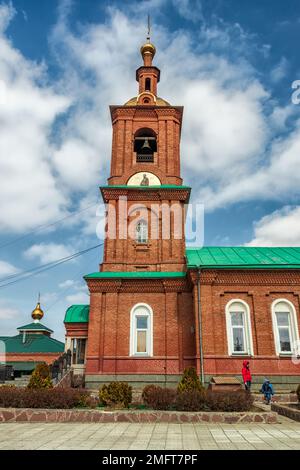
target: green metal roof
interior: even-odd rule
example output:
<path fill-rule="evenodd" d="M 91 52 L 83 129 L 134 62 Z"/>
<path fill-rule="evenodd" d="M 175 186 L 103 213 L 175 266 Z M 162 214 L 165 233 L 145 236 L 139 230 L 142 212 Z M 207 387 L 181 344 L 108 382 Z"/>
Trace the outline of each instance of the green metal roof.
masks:
<path fill-rule="evenodd" d="M 23 334 L 11 337 L 2 337 L 2 339 L 5 343 L 5 353 L 49 353 L 64 352 L 64 343 L 57 340 L 46 335 L 37 333 L 33 334 L 29 333 L 25 335 L 25 343 L 23 343 Z"/>
<path fill-rule="evenodd" d="M 142 190 L 157 189 L 190 189 L 192 188 L 188 186 L 178 185 L 174 185 L 171 184 L 167 185 L 150 185 L 146 186 L 134 185 L 112 185 L 102 186 L 99 188 L 104 189 L 138 189 Z"/>
<path fill-rule="evenodd" d="M 14 361 L 8 361 L 7 360 L 6 365 L 10 365 L 13 366 L 14 370 L 17 371 L 32 371 L 35 369 L 36 365 L 42 363 L 39 361 L 27 361 L 29 362 L 23 361 L 18 361 L 20 362 Z"/>
<path fill-rule="evenodd" d="M 201 248 L 187 248 L 186 252 L 188 268 L 193 268 L 200 267 L 205 268 L 228 269 L 300 269 L 300 247 L 205 247 Z"/>
<path fill-rule="evenodd" d="M 88 323 L 89 319 L 89 314 L 90 306 L 88 305 L 72 305 L 67 309 L 64 320 L 65 323 Z"/>
<path fill-rule="evenodd" d="M 46 331 L 52 333 L 53 333 L 53 330 L 50 329 L 40 323 L 35 323 L 33 322 L 31 323 L 17 328 L 18 331 L 27 331 L 25 330 L 34 331 L 32 330 L 39 331 Z"/>
<path fill-rule="evenodd" d="M 85 279 L 154 279 L 175 278 L 179 278 L 187 276 L 185 272 L 162 272 L 138 271 L 136 272 L 97 272 L 89 274 L 84 276 Z"/>

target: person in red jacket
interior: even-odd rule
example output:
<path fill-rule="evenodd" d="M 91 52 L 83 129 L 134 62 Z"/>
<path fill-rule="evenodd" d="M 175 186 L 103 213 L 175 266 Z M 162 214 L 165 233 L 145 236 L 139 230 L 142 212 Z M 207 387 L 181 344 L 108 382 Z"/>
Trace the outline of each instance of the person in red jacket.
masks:
<path fill-rule="evenodd" d="M 244 384 L 247 391 L 250 391 L 251 387 L 252 378 L 250 370 L 250 366 L 249 361 L 245 360 L 243 362 L 242 375 Z"/>

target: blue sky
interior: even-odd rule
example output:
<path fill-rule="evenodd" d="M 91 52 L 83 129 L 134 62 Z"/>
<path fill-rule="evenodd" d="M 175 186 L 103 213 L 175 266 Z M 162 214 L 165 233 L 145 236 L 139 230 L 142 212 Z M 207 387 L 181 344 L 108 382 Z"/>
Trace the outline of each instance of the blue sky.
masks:
<path fill-rule="evenodd" d="M 66 307 L 71 304 L 89 302 L 82 275 L 97 270 L 102 256 L 101 248 L 40 275 L 10 286 L 1 287 L 8 275 L 50 262 L 100 243 L 95 231 L 103 219 L 98 188 L 108 177 L 111 143 L 109 104 L 121 104 L 136 94 L 135 70 L 141 63 L 139 48 L 145 39 L 147 14 L 151 13 L 153 26 L 152 39 L 157 48 L 155 63 L 162 71 L 159 94 L 173 104 L 185 106 L 181 148 L 182 170 L 185 184 L 192 185 L 192 200 L 205 205 L 205 245 L 300 245 L 300 210 L 298 204 L 300 189 L 300 106 L 292 103 L 292 83 L 300 77 L 298 50 L 300 31 L 300 5 L 298 0 L 247 0 L 150 0 L 146 1 L 48 0 L 15 0 L 10 2 L 0 1 L 0 244 L 0 334 L 13 334 L 16 327 L 28 322 L 39 291 L 45 313 L 44 322 L 55 330 L 56 338 L 64 338 L 63 319 Z M 65 221 L 50 226 L 60 218 Z"/>

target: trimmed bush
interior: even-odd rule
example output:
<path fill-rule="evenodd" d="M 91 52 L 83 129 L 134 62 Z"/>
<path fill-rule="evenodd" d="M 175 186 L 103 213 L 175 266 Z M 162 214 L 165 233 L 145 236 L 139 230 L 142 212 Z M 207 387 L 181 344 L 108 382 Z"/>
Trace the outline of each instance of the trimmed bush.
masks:
<path fill-rule="evenodd" d="M 108 406 L 114 408 L 128 408 L 132 400 L 132 387 L 126 383 L 122 382 L 112 382 L 108 385 L 104 385 L 100 388 L 99 392 L 99 396 L 100 404 Z"/>
<path fill-rule="evenodd" d="M 149 385 L 144 388 L 142 394 L 142 398 L 145 405 L 150 408 L 157 410 L 167 410 L 174 409 L 175 404 L 176 394 L 177 394 L 175 389 L 165 388 L 153 385 Z"/>
<path fill-rule="evenodd" d="M 49 389 L 45 388 L 37 389 L 20 388 L 16 387 L 0 387 L 0 407 L 25 408 L 66 409 L 80 407 L 94 407 L 97 405 L 97 401 L 90 396 L 89 393 L 83 390 L 62 388 Z"/>
<path fill-rule="evenodd" d="M 179 393 L 175 390 L 152 385 L 150 385 L 144 388 L 142 396 L 143 401 L 146 406 L 155 410 L 199 411 L 212 411 L 229 412 L 250 411 L 253 405 L 253 398 L 250 393 L 245 391 L 225 392 L 211 392 L 201 388 L 201 390 L 189 390 Z"/>
<path fill-rule="evenodd" d="M 178 385 L 177 389 L 178 393 L 182 393 L 188 391 L 199 391 L 201 392 L 204 388 L 201 383 L 197 374 L 195 367 L 190 366 L 192 367 L 189 367 L 185 368 L 183 375 Z"/>
<path fill-rule="evenodd" d="M 30 381 L 27 387 L 31 389 L 52 388 L 53 386 L 50 375 L 50 371 L 49 367 L 46 363 L 42 363 L 37 365 L 32 373 L 30 380 Z"/>
<path fill-rule="evenodd" d="M 250 411 L 253 405 L 254 399 L 250 392 L 245 391 L 241 390 L 242 391 L 220 392 L 222 391 L 216 392 L 208 391 L 206 392 L 205 401 L 206 405 L 210 411 L 233 412 Z"/>
<path fill-rule="evenodd" d="M 179 411 L 209 411 L 205 400 L 206 396 L 205 392 L 197 390 L 192 390 L 188 391 L 185 391 L 177 394 L 175 408 Z"/>
<path fill-rule="evenodd" d="M 298 385 L 296 392 L 298 398 L 299 404 L 300 402 L 300 385 Z"/>

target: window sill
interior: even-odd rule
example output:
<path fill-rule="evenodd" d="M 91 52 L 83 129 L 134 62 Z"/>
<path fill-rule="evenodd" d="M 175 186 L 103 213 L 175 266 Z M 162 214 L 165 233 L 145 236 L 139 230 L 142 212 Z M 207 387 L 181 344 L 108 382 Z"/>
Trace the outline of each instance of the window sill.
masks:
<path fill-rule="evenodd" d="M 135 250 L 138 251 L 149 251 L 150 247 L 150 243 L 146 242 L 147 243 L 139 243 L 135 242 L 134 245 Z"/>
<path fill-rule="evenodd" d="M 247 357 L 251 358 L 252 357 L 251 354 L 247 353 L 231 353 L 230 356 L 233 357 Z"/>
<path fill-rule="evenodd" d="M 150 359 L 154 357 L 148 354 L 134 354 L 130 356 L 133 359 Z"/>

